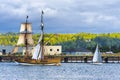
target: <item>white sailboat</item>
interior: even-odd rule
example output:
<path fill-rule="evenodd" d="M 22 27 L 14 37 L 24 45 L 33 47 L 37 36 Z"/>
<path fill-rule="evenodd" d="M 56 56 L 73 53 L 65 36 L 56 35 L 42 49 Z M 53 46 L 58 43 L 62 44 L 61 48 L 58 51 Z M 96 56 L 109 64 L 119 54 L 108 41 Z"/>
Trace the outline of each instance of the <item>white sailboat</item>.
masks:
<path fill-rule="evenodd" d="M 97 44 L 96 49 L 94 53 L 93 60 L 93 64 L 102 64 L 102 60 L 101 51 L 100 53 L 99 49 Z"/>

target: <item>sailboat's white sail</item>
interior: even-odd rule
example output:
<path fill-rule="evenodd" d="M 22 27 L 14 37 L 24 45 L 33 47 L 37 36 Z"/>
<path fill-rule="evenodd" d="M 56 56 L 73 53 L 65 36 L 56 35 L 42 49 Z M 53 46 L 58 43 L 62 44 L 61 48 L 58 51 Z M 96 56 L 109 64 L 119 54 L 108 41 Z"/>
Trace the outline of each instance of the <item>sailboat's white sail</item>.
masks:
<path fill-rule="evenodd" d="M 98 45 L 97 45 L 93 58 L 93 63 L 102 63 L 102 59 L 101 54 L 99 50 Z"/>

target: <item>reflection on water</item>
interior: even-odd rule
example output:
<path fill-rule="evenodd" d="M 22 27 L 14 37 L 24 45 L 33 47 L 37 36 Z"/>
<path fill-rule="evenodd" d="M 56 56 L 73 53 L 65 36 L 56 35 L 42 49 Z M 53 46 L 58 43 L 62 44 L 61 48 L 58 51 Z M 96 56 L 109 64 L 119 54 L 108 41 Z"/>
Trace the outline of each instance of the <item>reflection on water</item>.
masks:
<path fill-rule="evenodd" d="M 33 66 L 26 66 L 18 65 L 14 63 L 0 63 L 0 80 L 120 80 L 120 75 L 119 77 L 120 71 L 119 72 L 120 68 L 120 64 L 107 64 L 97 65 L 81 63 L 62 63 L 62 65 L 60 66 L 41 66 L 37 65 Z"/>

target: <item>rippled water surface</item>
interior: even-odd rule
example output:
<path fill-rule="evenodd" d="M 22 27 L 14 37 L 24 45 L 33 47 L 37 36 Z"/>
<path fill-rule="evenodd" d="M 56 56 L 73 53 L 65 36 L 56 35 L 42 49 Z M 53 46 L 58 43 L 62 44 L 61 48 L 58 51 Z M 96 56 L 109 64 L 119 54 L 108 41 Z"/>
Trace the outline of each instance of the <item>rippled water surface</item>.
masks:
<path fill-rule="evenodd" d="M 60 66 L 42 66 L 38 65 L 30 66 L 26 66 L 18 65 L 14 63 L 0 63 L 0 80 L 120 80 L 120 63 L 118 64 L 107 64 L 95 65 L 88 63 L 89 64 L 83 63 L 62 63 L 62 65 Z"/>

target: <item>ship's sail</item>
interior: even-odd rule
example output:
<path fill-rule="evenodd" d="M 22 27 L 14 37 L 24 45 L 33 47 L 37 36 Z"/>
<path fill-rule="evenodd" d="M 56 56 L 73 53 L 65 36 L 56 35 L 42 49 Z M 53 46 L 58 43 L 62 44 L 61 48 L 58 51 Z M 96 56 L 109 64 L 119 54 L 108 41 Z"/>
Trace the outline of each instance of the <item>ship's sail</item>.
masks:
<path fill-rule="evenodd" d="M 38 43 L 37 46 L 36 45 L 35 50 L 33 54 L 32 59 L 38 59 L 38 55 L 40 47 L 40 45 Z"/>
<path fill-rule="evenodd" d="M 27 44 L 29 45 L 33 45 L 34 43 L 32 37 L 32 28 L 30 23 L 25 23 L 21 24 L 21 26 L 19 38 L 17 43 L 18 47 L 19 45 L 24 44 L 26 43 L 26 39 L 27 39 Z"/>
<path fill-rule="evenodd" d="M 18 41 L 15 47 L 11 53 L 13 54 L 14 53 L 18 52 L 19 45 L 20 46 L 27 48 L 25 49 L 25 54 L 27 52 L 28 54 L 29 49 L 28 51 L 29 48 L 28 47 L 32 46 L 31 47 L 34 45 L 34 42 L 32 38 L 32 28 L 31 23 L 29 23 L 27 22 L 28 16 L 26 18 L 26 23 L 22 23 L 20 27 L 20 32 Z"/>
<path fill-rule="evenodd" d="M 21 24 L 20 32 L 25 32 L 26 28 L 28 32 L 32 32 L 32 28 L 30 23 L 25 23 Z"/>
<path fill-rule="evenodd" d="M 96 49 L 94 53 L 93 59 L 93 63 L 102 63 L 101 51 L 100 53 L 99 49 L 97 44 Z"/>
<path fill-rule="evenodd" d="M 42 48 L 41 44 L 43 33 L 41 33 L 41 35 L 39 39 L 38 43 L 35 48 L 35 50 L 33 54 L 32 59 L 41 59 L 42 57 Z"/>
<path fill-rule="evenodd" d="M 14 48 L 12 51 L 13 54 L 17 52 L 18 51 L 18 47 L 17 46 L 15 47 Z"/>
<path fill-rule="evenodd" d="M 44 59 L 44 55 L 43 57 L 44 53 L 44 50 L 43 52 L 44 48 L 44 34 L 43 27 L 44 29 L 43 18 L 43 13 L 42 11 L 41 20 L 41 35 L 38 41 L 38 43 L 35 48 L 35 50 L 33 54 L 32 59 L 40 59 L 40 60 Z"/>

